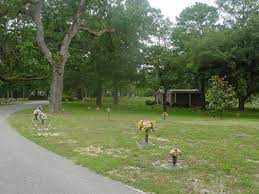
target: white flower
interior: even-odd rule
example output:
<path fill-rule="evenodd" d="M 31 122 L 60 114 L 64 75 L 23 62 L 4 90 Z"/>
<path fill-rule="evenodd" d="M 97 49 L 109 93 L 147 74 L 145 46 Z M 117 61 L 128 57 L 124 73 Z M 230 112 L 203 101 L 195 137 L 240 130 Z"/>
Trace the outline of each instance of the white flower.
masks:
<path fill-rule="evenodd" d="M 41 110 L 37 109 L 35 109 L 33 113 L 33 115 L 37 115 L 41 113 Z"/>
<path fill-rule="evenodd" d="M 39 117 L 40 120 L 46 120 L 47 118 L 47 114 L 42 112 L 40 112 Z"/>

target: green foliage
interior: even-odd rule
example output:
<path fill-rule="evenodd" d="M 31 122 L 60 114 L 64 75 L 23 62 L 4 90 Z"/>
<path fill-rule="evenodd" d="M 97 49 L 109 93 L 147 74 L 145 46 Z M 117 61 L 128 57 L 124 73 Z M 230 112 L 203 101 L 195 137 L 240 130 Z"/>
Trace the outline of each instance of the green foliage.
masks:
<path fill-rule="evenodd" d="M 177 23 L 175 27 L 173 29 L 172 36 L 172 40 L 176 50 L 179 52 L 185 51 L 186 52 L 190 51 L 189 45 L 190 41 L 194 38 L 200 37 L 204 35 L 204 34 L 208 32 L 216 29 L 219 16 L 218 12 L 216 8 L 203 3 L 197 3 L 194 5 L 186 8 L 182 11 L 177 19 Z"/>
<path fill-rule="evenodd" d="M 146 105 L 151 106 L 156 104 L 156 101 L 152 100 L 146 100 L 145 103 Z"/>
<path fill-rule="evenodd" d="M 78 101 L 78 99 L 74 97 L 66 95 L 63 95 L 62 100 L 62 101 L 67 102 L 74 102 Z"/>
<path fill-rule="evenodd" d="M 177 26 L 182 27 L 186 33 L 195 34 L 201 35 L 207 31 L 212 29 L 216 27 L 216 22 L 218 21 L 219 15 L 216 8 L 203 3 L 196 2 L 195 4 L 191 6 L 186 8 L 181 12 L 179 17 L 177 19 Z"/>
<path fill-rule="evenodd" d="M 225 110 L 235 107 L 237 103 L 236 96 L 234 89 L 231 85 L 228 84 L 228 81 L 226 81 L 218 76 L 212 76 L 210 80 L 210 87 L 207 92 L 208 109 L 213 112 L 220 111 L 221 113 Z"/>
<path fill-rule="evenodd" d="M 197 3 L 183 10 L 174 24 L 167 18 L 163 16 L 160 10 L 152 8 L 147 0 L 129 0 L 123 1 L 113 0 L 109 1 L 88 1 L 86 10 L 80 19 L 85 26 L 98 31 L 107 28 L 115 28 L 115 33 L 107 33 L 100 37 L 94 37 L 86 31 L 80 30 L 71 43 L 69 50 L 70 56 L 65 69 L 64 94 L 81 99 L 85 97 L 98 97 L 100 102 L 103 96 L 113 96 L 116 105 L 120 96 L 131 95 L 151 96 L 152 92 L 160 88 L 168 89 L 175 88 L 195 88 L 200 89 L 203 95 L 208 83 L 209 78 L 213 75 L 227 76 L 228 81 L 234 88 L 241 105 L 252 95 L 259 91 L 258 78 L 259 71 L 258 58 L 259 49 L 258 44 L 259 39 L 258 30 L 258 0 L 216 0 L 218 8 L 202 3 Z M 13 93 L 15 97 L 27 97 L 35 90 L 48 92 L 51 68 L 38 50 L 35 35 L 35 28 L 25 9 L 26 0 L 1 0 L 0 5 L 0 91 L 0 97 L 11 97 Z M 69 22 L 74 14 L 78 4 L 71 0 L 61 1 L 44 1 L 43 12 L 43 17 L 45 40 L 53 55 L 54 61 L 59 60 L 58 51 L 65 32 L 69 27 Z M 46 79 L 36 81 L 19 81 L 20 77 L 42 77 Z M 219 23 L 219 14 L 221 19 Z"/>
<path fill-rule="evenodd" d="M 218 5 L 220 11 L 223 12 L 224 18 L 225 23 L 228 25 L 232 25 L 236 24 L 241 25 L 243 26 L 253 14 L 257 12 L 258 15 L 259 4 L 258 0 L 216 0 L 216 4 Z"/>
<path fill-rule="evenodd" d="M 0 98 L 0 105 L 12 104 L 19 103 L 20 103 L 24 101 L 28 101 L 30 99 L 26 98 Z"/>

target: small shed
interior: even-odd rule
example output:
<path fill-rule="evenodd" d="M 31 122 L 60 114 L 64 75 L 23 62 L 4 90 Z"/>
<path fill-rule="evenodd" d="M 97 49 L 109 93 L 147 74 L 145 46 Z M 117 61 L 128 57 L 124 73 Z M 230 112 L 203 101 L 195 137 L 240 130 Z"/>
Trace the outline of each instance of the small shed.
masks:
<path fill-rule="evenodd" d="M 201 92 L 197 89 L 174 89 L 172 90 L 168 90 L 166 96 L 166 100 L 167 106 L 174 107 L 201 107 L 202 103 L 202 97 Z M 155 94 L 155 98 L 157 105 L 162 105 L 164 101 L 163 102 L 164 91 L 162 90 L 158 90 Z"/>

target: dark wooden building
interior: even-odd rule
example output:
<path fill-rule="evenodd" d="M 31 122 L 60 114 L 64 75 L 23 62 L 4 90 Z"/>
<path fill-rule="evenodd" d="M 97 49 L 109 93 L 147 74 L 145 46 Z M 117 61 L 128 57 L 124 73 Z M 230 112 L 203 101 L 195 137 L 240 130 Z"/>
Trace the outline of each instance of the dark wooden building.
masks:
<path fill-rule="evenodd" d="M 174 90 L 168 90 L 168 91 L 166 95 L 166 102 L 168 106 L 173 107 L 201 107 L 202 103 L 202 98 L 201 93 L 199 90 L 195 89 L 176 89 Z M 164 92 L 163 90 L 158 90 L 155 94 L 155 98 L 157 105 L 161 105 L 163 104 L 163 100 Z"/>

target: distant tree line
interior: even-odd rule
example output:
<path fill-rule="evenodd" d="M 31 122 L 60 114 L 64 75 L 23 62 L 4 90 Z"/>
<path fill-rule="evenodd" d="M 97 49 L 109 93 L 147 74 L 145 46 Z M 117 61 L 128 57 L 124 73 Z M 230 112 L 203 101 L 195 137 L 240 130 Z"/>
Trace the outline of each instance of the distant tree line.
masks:
<path fill-rule="evenodd" d="M 197 88 L 201 90 L 203 99 L 203 109 L 205 105 L 205 94 L 208 89 L 209 79 L 215 75 L 222 77 L 232 85 L 238 97 L 240 111 L 244 109 L 244 103 L 259 90 L 259 45 L 259 4 L 257 0 L 216 0 L 217 8 L 203 3 L 197 3 L 184 9 L 174 23 L 162 15 L 160 10 L 151 7 L 147 0 L 104 0 L 100 1 L 72 0 L 54 0 L 50 1 L 40 0 L 1 0 L 0 5 L 0 97 L 25 97 L 34 96 L 43 91 L 50 99 L 51 112 L 60 112 L 62 105 L 62 96 L 71 96 L 80 99 L 87 97 L 95 97 L 97 106 L 101 106 L 103 95 L 112 96 L 114 104 L 119 103 L 120 96 L 127 95 L 151 95 L 159 88 L 166 90 L 173 88 Z"/>

